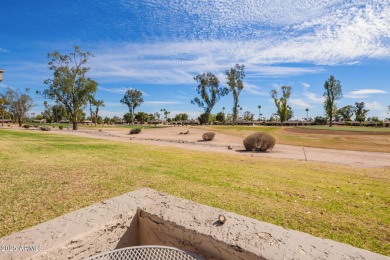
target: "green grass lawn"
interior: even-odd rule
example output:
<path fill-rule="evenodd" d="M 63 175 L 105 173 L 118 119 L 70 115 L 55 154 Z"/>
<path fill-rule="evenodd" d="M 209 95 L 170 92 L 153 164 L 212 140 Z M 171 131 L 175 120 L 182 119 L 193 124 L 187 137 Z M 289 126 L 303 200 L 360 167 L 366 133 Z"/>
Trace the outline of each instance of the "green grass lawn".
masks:
<path fill-rule="evenodd" d="M 4 236 L 100 201 L 143 187 L 147 187 L 211 206 L 220 208 L 253 218 L 314 235 L 339 241 L 390 256 L 390 169 L 363 169 L 319 163 L 232 155 L 192 151 L 169 147 L 160 147 L 129 143 L 124 143 L 30 131 L 0 130 L 0 195 L 2 202 L 0 209 L 0 236 Z"/>

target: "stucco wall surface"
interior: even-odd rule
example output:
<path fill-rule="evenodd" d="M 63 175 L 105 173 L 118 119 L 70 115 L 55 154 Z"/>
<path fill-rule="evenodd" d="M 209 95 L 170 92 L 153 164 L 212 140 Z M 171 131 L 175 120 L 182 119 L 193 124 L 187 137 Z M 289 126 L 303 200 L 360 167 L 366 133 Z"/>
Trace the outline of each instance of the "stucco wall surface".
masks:
<path fill-rule="evenodd" d="M 200 204 L 146 188 L 142 188 L 115 198 L 81 209 L 33 227 L 0 239 L 0 246 L 5 249 L 10 246 L 33 245 L 42 246 L 43 251 L 0 251 L 0 259 L 82 259 L 98 253 L 129 246 L 142 245 L 162 245 L 171 246 L 194 253 L 207 259 L 384 259 L 390 259 L 384 256 L 337 242 L 312 236 L 308 234 L 287 229 Z M 220 214 L 226 218 L 224 225 L 217 221 Z"/>

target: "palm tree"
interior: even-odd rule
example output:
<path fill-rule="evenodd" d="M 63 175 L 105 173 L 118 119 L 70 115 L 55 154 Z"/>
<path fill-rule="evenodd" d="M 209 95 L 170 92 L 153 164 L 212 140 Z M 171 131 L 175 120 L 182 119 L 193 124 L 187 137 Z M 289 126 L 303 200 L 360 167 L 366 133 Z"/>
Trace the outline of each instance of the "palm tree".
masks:
<path fill-rule="evenodd" d="M 96 101 L 94 96 L 95 95 L 91 94 L 89 95 L 88 96 L 88 100 L 90 112 L 91 124 L 91 128 L 92 126 L 93 116 L 93 112 L 92 107 Z"/>
<path fill-rule="evenodd" d="M 164 108 L 165 109 L 161 109 L 159 110 L 163 113 L 161 114 L 164 114 L 166 122 L 167 120 L 168 114 L 170 114 L 170 111 L 168 111 Z"/>
<path fill-rule="evenodd" d="M 163 112 L 167 110 L 165 109 L 160 109 L 161 114 L 161 118 L 163 118 L 163 114 L 165 114 Z"/>
<path fill-rule="evenodd" d="M 225 117 L 225 107 L 222 107 L 223 113 Z"/>
<path fill-rule="evenodd" d="M 95 100 L 94 104 L 95 108 L 95 126 L 97 126 L 98 117 L 99 107 L 104 107 L 105 105 L 103 100 Z"/>
<path fill-rule="evenodd" d="M 309 117 L 308 114 L 309 109 L 307 108 L 305 109 L 306 113 L 306 119 L 307 121 Z"/>
<path fill-rule="evenodd" d="M 259 113 L 259 119 L 260 121 L 261 112 L 260 114 L 261 106 L 262 105 L 258 105 Z"/>

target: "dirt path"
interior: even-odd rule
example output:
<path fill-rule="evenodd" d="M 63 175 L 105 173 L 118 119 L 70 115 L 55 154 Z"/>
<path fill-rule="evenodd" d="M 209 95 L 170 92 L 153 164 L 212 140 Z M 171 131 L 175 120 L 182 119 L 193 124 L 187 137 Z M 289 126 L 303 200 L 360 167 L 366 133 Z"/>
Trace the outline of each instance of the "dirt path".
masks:
<path fill-rule="evenodd" d="M 369 168 L 376 167 L 390 167 L 390 153 L 370 152 L 364 152 L 306 147 L 276 144 L 273 150 L 265 153 L 245 152 L 242 143 L 242 138 L 221 133 L 217 133 L 213 141 L 209 142 L 203 142 L 201 136 L 206 131 L 192 127 L 169 127 L 167 128 L 143 129 L 142 133 L 135 135 L 129 135 L 129 129 L 104 129 L 101 131 L 94 129 L 84 129 L 77 131 L 63 130 L 65 131 L 51 131 L 56 133 L 69 134 L 117 141 L 141 143 L 162 146 L 171 146 L 200 151 L 209 151 L 234 154 L 242 156 L 247 156 L 269 158 L 284 158 L 305 161 L 305 154 L 308 161 L 316 161 L 356 167 L 365 167 Z M 227 147 L 232 145 L 233 149 Z"/>

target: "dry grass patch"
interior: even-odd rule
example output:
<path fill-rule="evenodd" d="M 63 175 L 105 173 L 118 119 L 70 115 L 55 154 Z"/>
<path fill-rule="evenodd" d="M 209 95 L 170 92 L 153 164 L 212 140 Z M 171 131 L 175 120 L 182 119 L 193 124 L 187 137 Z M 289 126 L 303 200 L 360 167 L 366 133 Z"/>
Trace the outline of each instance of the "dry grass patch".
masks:
<path fill-rule="evenodd" d="M 336 127 L 330 130 L 326 127 L 317 127 L 313 128 L 305 127 L 283 127 L 261 126 L 208 126 L 206 127 L 200 127 L 200 128 L 231 135 L 239 136 L 243 138 L 257 131 L 267 132 L 274 136 L 278 144 L 283 144 L 312 147 L 358 151 L 381 152 L 390 152 L 390 130 L 384 129 L 375 133 L 369 128 L 363 127 L 358 131 L 349 131 L 340 127 L 338 131 Z M 343 134 L 339 134 L 341 130 Z"/>
<path fill-rule="evenodd" d="M 0 235 L 4 236 L 80 208 L 136 189 L 144 186 L 211 206 L 217 207 L 263 221 L 306 232 L 318 236 L 332 239 L 390 256 L 390 200 L 390 169 L 356 169 L 351 167 L 317 163 L 239 156 L 215 153 L 207 153 L 167 147 L 159 147 L 51 134 L 41 132 L 0 130 L 0 161 L 1 165 L 0 196 L 2 198 Z"/>

